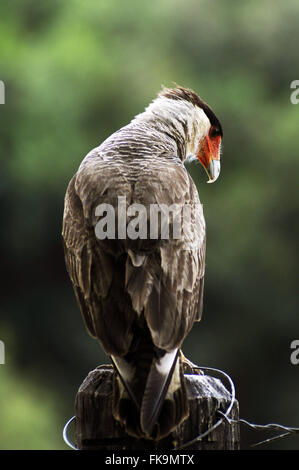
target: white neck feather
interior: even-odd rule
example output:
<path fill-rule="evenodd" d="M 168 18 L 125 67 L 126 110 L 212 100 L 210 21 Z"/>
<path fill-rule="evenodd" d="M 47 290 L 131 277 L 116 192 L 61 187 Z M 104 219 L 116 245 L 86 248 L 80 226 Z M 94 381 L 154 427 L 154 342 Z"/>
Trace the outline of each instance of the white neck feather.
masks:
<path fill-rule="evenodd" d="M 169 133 L 175 129 L 174 139 L 178 136 L 185 141 L 185 159 L 193 155 L 197 154 L 200 148 L 200 141 L 208 134 L 210 127 L 210 121 L 202 109 L 185 100 L 176 100 L 164 97 L 158 97 L 147 107 L 143 113 L 137 115 L 132 122 L 136 122 L 140 121 L 147 122 L 156 123 L 155 127 L 169 128 Z"/>

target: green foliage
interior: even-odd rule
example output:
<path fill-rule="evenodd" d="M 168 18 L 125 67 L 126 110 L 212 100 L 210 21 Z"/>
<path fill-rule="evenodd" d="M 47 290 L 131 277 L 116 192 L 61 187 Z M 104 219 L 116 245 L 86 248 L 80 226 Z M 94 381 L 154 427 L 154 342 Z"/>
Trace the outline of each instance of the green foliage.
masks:
<path fill-rule="evenodd" d="M 298 0 L 278 1 L 193 0 L 111 1 L 78 0 L 66 1 L 11 0 L 0 5 L 0 78 L 6 84 L 6 104 L 0 106 L 0 189 L 2 265 L 1 319 L 15 332 L 15 366 L 1 366 L 0 396 L 6 407 L 1 409 L 0 434 L 1 448 L 57 448 L 61 446 L 59 421 L 65 421 L 76 390 L 88 371 L 106 358 L 84 330 L 65 270 L 60 236 L 64 194 L 68 183 L 85 154 L 141 111 L 164 85 L 171 86 L 174 82 L 194 88 L 213 108 L 223 124 L 224 138 L 221 176 L 215 185 L 205 185 L 206 177 L 200 164 L 188 167 L 197 184 L 207 220 L 207 271 L 204 318 L 186 341 L 185 351 L 193 360 L 232 371 L 237 382 L 241 408 L 248 417 L 255 412 L 260 421 L 280 419 L 286 424 L 294 416 L 295 394 L 279 384 L 285 382 L 293 384 L 295 369 L 289 366 L 289 344 L 299 331 L 296 316 L 296 263 L 299 203 L 297 195 L 299 106 L 290 104 L 290 82 L 299 78 L 298 39 Z M 54 405 L 53 376 L 55 380 L 55 396 L 63 396 L 65 407 L 58 418 Z M 260 396 L 258 385 L 252 402 L 252 383 L 260 383 Z M 270 393 L 274 387 L 280 397 L 278 404 Z M 37 383 L 36 374 L 43 379 Z"/>
<path fill-rule="evenodd" d="M 19 371 L 18 373 L 8 364 L 0 366 L 0 394 L 2 404 L 0 414 L 1 423 L 0 430 L 0 450 L 30 449 L 37 450 L 65 449 L 67 448 L 62 439 L 62 422 L 54 402 L 53 393 L 42 386 L 23 377 Z M 61 430 L 60 434 L 57 430 Z"/>

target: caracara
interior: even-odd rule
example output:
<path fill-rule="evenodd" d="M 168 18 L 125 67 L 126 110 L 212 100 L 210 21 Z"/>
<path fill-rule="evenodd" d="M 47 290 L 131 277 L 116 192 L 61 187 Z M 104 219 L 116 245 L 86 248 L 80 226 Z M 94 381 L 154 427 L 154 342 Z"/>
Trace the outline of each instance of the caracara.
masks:
<path fill-rule="evenodd" d="M 216 180 L 220 172 L 220 155 L 222 136 L 221 124 L 210 107 L 192 90 L 180 87 L 164 88 L 147 108 L 127 125 L 116 132 L 87 154 L 70 182 L 66 193 L 63 220 L 63 237 L 66 265 L 85 324 L 89 333 L 98 340 L 115 367 L 115 377 L 113 393 L 113 415 L 130 435 L 157 440 L 169 435 L 189 414 L 184 374 L 184 357 L 181 353 L 181 347 L 194 322 L 200 320 L 202 312 L 205 263 L 205 220 L 196 187 L 184 165 L 186 158 L 197 158 L 205 168 L 211 182 Z M 188 217 L 178 217 L 178 209 L 189 206 Z M 174 221 L 183 220 L 181 232 L 174 234 Z M 163 208 L 153 223 L 151 207 Z M 163 211 L 175 207 L 175 211 L 167 216 L 162 222 Z M 169 225 L 169 230 L 165 230 L 165 219 Z"/>

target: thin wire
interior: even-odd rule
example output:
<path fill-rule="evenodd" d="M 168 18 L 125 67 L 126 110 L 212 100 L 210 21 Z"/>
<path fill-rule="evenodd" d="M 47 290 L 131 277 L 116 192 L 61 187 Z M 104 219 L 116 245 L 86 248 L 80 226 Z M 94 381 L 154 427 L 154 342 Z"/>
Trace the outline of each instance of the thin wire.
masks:
<path fill-rule="evenodd" d="M 68 420 L 63 429 L 63 437 L 64 441 L 68 446 L 74 450 L 78 450 L 70 441 L 67 434 L 69 425 L 75 418 L 75 416 L 74 416 Z"/>
<path fill-rule="evenodd" d="M 197 369 L 216 372 L 221 375 L 227 379 L 230 385 L 231 390 L 230 394 L 231 398 L 229 405 L 224 413 L 220 412 L 223 416 L 212 426 L 208 430 L 201 434 L 197 436 L 193 439 L 175 448 L 175 450 L 179 450 L 189 446 L 201 440 L 216 429 L 216 428 L 220 426 L 224 420 L 224 419 L 230 421 L 229 416 L 235 401 L 235 387 L 233 382 L 229 375 L 222 371 L 218 369 L 207 367 L 201 367 L 192 365 L 193 369 Z"/>
<path fill-rule="evenodd" d="M 229 375 L 218 369 L 207 367 L 196 366 L 192 364 L 193 369 L 196 369 L 215 372 L 219 374 L 227 379 L 230 385 L 230 395 L 231 397 L 229 405 L 224 413 L 220 409 L 216 413 L 222 416 L 217 422 L 206 431 L 193 439 L 177 447 L 174 450 L 182 449 L 191 445 L 201 440 L 216 429 L 224 420 L 230 424 L 242 424 L 254 430 L 275 430 L 286 431 L 283 433 L 278 435 L 251 445 L 251 447 L 255 447 L 264 444 L 286 437 L 293 434 L 299 433 L 299 428 L 291 427 L 286 426 L 274 423 L 270 423 L 265 425 L 261 425 L 248 422 L 244 419 L 231 419 L 229 416 L 235 401 L 235 387 L 233 382 Z M 65 443 L 71 448 L 75 450 L 79 450 L 70 441 L 68 437 L 68 428 L 75 418 L 74 416 L 68 420 L 63 429 L 63 438 Z"/>
<path fill-rule="evenodd" d="M 235 389 L 234 384 L 231 378 L 224 372 L 218 369 L 208 367 L 204 367 L 196 366 L 192 363 L 192 368 L 202 370 L 215 372 L 225 377 L 228 381 L 230 385 L 231 391 L 230 396 L 231 394 L 231 400 L 229 405 L 225 413 L 221 413 L 222 417 L 212 426 L 208 430 L 201 434 L 197 436 L 192 440 L 185 443 L 175 448 L 175 450 L 182 449 L 191 445 L 197 442 L 205 437 L 212 432 L 219 426 L 220 426 L 225 418 L 230 423 L 229 416 L 235 400 Z M 75 450 L 78 450 L 70 441 L 68 437 L 68 428 L 71 423 L 75 418 L 74 416 L 68 420 L 63 429 L 63 438 L 66 444 L 71 448 Z"/>
<path fill-rule="evenodd" d="M 274 423 L 270 423 L 266 425 L 259 425 L 251 423 L 243 419 L 241 419 L 237 421 L 248 426 L 256 430 L 270 429 L 277 430 L 281 430 L 286 431 L 292 433 L 299 433 L 299 428 L 291 427 L 286 426 Z M 230 421 L 235 421 L 233 420 L 232 420 Z"/>
<path fill-rule="evenodd" d="M 270 423 L 265 425 L 260 425 L 251 423 L 243 419 L 234 420 L 232 419 L 228 419 L 229 422 L 239 424 L 237 423 L 243 424 L 250 428 L 254 430 L 278 430 L 287 431 L 279 435 L 256 443 L 251 445 L 251 447 L 255 447 L 264 444 L 289 436 L 289 435 L 299 433 L 299 428 L 291 427 L 286 426 L 274 423 Z M 218 411 L 219 414 L 223 415 L 222 411 Z"/>
<path fill-rule="evenodd" d="M 271 438 L 269 438 L 265 440 L 261 441 L 251 445 L 251 447 L 256 447 L 263 444 L 267 444 L 275 440 L 281 439 L 288 436 L 293 433 L 288 432 L 286 433 L 280 434 Z"/>

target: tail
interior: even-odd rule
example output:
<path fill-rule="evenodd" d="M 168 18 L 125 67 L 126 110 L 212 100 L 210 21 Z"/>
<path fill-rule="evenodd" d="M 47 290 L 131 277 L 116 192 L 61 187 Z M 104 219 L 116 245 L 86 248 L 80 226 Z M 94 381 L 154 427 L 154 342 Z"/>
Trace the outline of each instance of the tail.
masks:
<path fill-rule="evenodd" d="M 122 357 L 111 356 L 118 373 L 115 379 L 113 413 L 115 418 L 124 424 L 127 433 L 139 438 L 145 438 L 159 440 L 171 433 L 189 414 L 187 395 L 181 361 L 180 351 L 176 349 L 170 352 L 162 351 L 155 348 L 154 352 L 145 349 L 134 353 L 134 356 Z"/>

